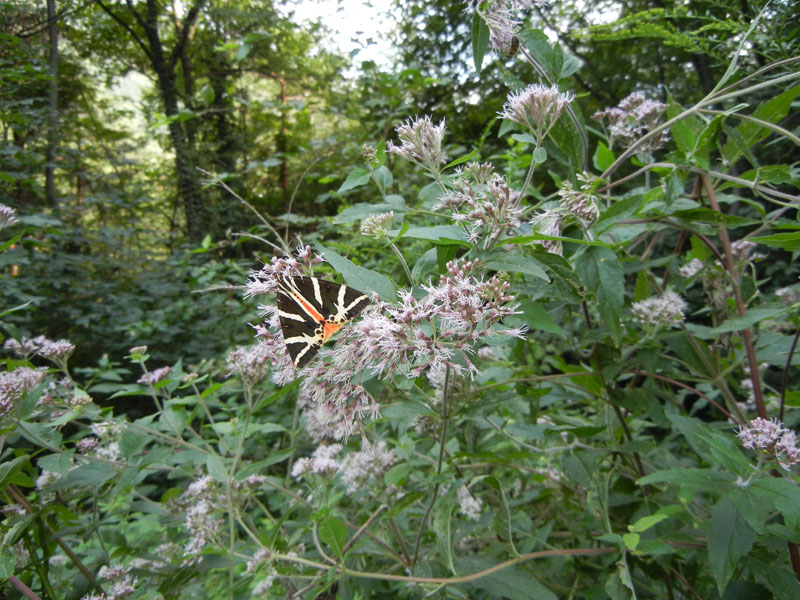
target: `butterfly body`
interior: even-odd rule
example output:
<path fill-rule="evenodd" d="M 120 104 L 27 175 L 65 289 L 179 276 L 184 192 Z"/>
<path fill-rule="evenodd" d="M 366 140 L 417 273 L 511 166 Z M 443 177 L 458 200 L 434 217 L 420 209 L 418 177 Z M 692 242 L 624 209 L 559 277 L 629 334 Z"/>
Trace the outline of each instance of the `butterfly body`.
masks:
<path fill-rule="evenodd" d="M 287 349 L 293 362 L 297 368 L 302 368 L 314 357 L 325 342 L 345 324 L 359 314 L 369 302 L 369 297 L 363 293 L 343 285 L 312 277 L 302 276 L 277 276 L 278 286 L 277 306 L 279 319 Z"/>

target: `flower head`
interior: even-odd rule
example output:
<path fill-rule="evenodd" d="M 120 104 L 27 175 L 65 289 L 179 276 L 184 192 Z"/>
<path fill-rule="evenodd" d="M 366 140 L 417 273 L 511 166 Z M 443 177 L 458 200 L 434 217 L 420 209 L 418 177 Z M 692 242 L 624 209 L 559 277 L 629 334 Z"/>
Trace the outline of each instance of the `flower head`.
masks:
<path fill-rule="evenodd" d="M 503 109 L 499 114 L 502 118 L 511 120 L 528 128 L 540 142 L 543 139 L 558 119 L 562 112 L 575 97 L 572 93 L 560 93 L 556 85 L 546 86 L 539 84 L 530 84 L 525 89 L 518 91 L 512 91 L 509 95 Z"/>
<path fill-rule="evenodd" d="M 554 237 L 560 237 L 563 218 L 562 211 L 554 209 L 549 209 L 535 216 L 530 222 L 531 229 L 533 233 Z M 547 252 L 563 256 L 563 249 L 561 241 L 557 240 L 537 240 L 532 243 L 541 245 Z"/>
<path fill-rule="evenodd" d="M 11 412 L 15 403 L 22 398 L 25 393 L 32 390 L 41 384 L 47 372 L 26 367 L 19 367 L 13 371 L 0 373 L 0 419 Z"/>
<path fill-rule="evenodd" d="M 482 507 L 482 501 L 471 494 L 469 490 L 466 486 L 462 485 L 458 489 L 456 493 L 459 504 L 459 511 L 469 519 L 473 520 L 477 520 L 480 518 Z"/>
<path fill-rule="evenodd" d="M 10 226 L 18 222 L 18 220 L 15 216 L 16 210 L 4 204 L 0 203 L 0 229 Z"/>
<path fill-rule="evenodd" d="M 621 101 L 618 107 L 610 108 L 596 112 L 592 117 L 597 120 L 607 120 L 609 125 L 609 146 L 613 147 L 615 141 L 620 141 L 623 147 L 629 147 L 642 136 L 655 129 L 668 105 L 653 100 L 647 99 L 642 92 L 634 92 Z M 668 140 L 669 134 L 665 131 L 639 146 L 640 151 L 646 154 L 650 154 L 664 144 Z"/>
<path fill-rule="evenodd" d="M 493 173 L 487 177 L 486 165 L 479 165 L 478 168 L 463 170 L 453 184 L 453 188 L 441 197 L 433 206 L 434 210 L 445 208 L 452 210 L 452 219 L 466 228 L 471 243 L 480 245 L 487 250 L 505 233 L 512 231 L 520 226 L 523 209 L 519 192 L 512 189 L 501 176 Z"/>
<path fill-rule="evenodd" d="M 339 470 L 342 481 L 345 485 L 349 494 L 353 494 L 360 488 L 370 489 L 376 487 L 366 485 L 370 480 L 381 475 L 394 464 L 397 458 L 393 450 L 387 450 L 386 442 L 382 441 L 375 445 L 370 445 L 361 451 L 357 452 L 352 452 L 343 459 Z"/>
<path fill-rule="evenodd" d="M 422 118 L 407 119 L 404 123 L 397 125 L 395 129 L 402 144 L 398 147 L 390 141 L 387 144 L 387 151 L 398 155 L 411 162 L 422 164 L 432 171 L 438 173 L 439 167 L 446 159 L 442 149 L 443 138 L 445 129 L 445 121 L 443 120 L 437 125 L 433 124 L 429 115 Z"/>
<path fill-rule="evenodd" d="M 386 239 L 388 235 L 388 228 L 392 225 L 394 217 L 394 211 L 386 213 L 372 214 L 363 219 L 360 226 L 360 233 L 378 240 Z"/>
<path fill-rule="evenodd" d="M 767 458 L 773 460 L 786 470 L 800 461 L 800 450 L 797 446 L 797 440 L 795 432 L 785 428 L 778 420 L 768 420 L 759 417 L 750 421 L 747 426 L 741 426 L 737 435 L 741 439 L 743 447 L 761 452 Z"/>
<path fill-rule="evenodd" d="M 682 277 L 686 279 L 689 279 L 698 273 L 702 269 L 704 264 L 703 261 L 697 258 L 694 258 L 688 263 L 680 268 L 679 271 Z"/>
<path fill-rule="evenodd" d="M 685 318 L 684 311 L 686 308 L 686 302 L 675 292 L 668 290 L 664 294 L 633 303 L 632 308 L 635 317 L 643 324 L 656 328 L 667 328 L 674 324 L 682 322 Z"/>
<path fill-rule="evenodd" d="M 516 13 L 536 4 L 540 4 L 543 0 L 495 0 L 487 4 L 485 11 L 480 10 L 480 3 L 475 0 L 469 0 L 469 5 L 476 5 L 477 12 L 483 19 L 489 29 L 491 45 L 494 49 L 507 54 L 511 50 L 516 31 L 522 23 L 516 17 Z"/>
<path fill-rule="evenodd" d="M 167 366 L 153 370 L 153 371 L 144 373 L 136 382 L 145 385 L 154 385 L 165 378 L 171 371 L 171 367 Z"/>
<path fill-rule="evenodd" d="M 561 207 L 562 211 L 574 217 L 584 227 L 588 227 L 597 220 L 600 214 L 598 200 L 596 196 L 582 187 L 582 190 L 575 190 L 571 181 L 565 181 L 558 193 L 561 200 Z"/>

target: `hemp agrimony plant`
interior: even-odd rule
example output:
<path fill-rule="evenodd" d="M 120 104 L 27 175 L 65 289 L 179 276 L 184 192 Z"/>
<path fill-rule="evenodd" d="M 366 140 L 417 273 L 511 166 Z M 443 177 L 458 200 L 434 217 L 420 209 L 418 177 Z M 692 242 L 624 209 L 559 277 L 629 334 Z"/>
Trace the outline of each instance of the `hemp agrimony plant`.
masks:
<path fill-rule="evenodd" d="M 155 364 L 143 342 L 132 347 L 125 367 L 110 362 L 74 375 L 70 369 L 71 343 L 15 334 L 4 341 L 4 371 L 0 376 L 0 485 L 5 503 L 0 560 L 6 596 L 104 598 L 615 598 L 798 597 L 798 394 L 800 289 L 797 282 L 799 184 L 793 166 L 800 139 L 783 123 L 800 93 L 799 56 L 748 68 L 741 62 L 760 17 L 741 31 L 741 44 L 717 85 L 701 98 L 662 98 L 646 86 L 611 106 L 593 106 L 572 77 L 578 60 L 525 25 L 542 3 L 491 0 L 469 3 L 477 65 L 491 48 L 528 78 L 504 94 L 499 128 L 486 129 L 511 150 L 501 159 L 481 142 L 465 150 L 448 139 L 456 115 L 403 116 L 387 144 L 376 140 L 362 147 L 363 165 L 355 166 L 337 192 L 353 202 L 335 217 L 335 232 L 283 238 L 267 217 L 262 221 L 274 250 L 242 281 L 255 340 L 208 365 Z M 296 369 L 286 350 L 275 294 L 280 279 L 299 275 L 337 281 L 368 295 L 371 303 L 302 368 Z M 130 418 L 117 411 L 112 402 L 131 396 L 148 410 Z M 19 225 L 13 212 L 0 204 L 0 232 Z"/>

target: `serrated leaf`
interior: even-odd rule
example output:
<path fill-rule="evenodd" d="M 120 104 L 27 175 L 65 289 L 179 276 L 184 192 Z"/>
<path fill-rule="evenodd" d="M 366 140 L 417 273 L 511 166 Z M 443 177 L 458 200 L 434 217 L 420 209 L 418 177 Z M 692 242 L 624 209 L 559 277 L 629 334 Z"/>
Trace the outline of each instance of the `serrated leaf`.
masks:
<path fill-rule="evenodd" d="M 755 540 L 755 534 L 732 501 L 724 496 L 713 508 L 709 524 L 709 537 L 708 546 L 709 560 L 717 585 L 720 595 L 724 591 L 726 586 L 737 566 L 739 559 L 749 552 Z"/>
<path fill-rule="evenodd" d="M 744 316 L 730 318 L 719 326 L 712 329 L 710 333 L 715 334 L 725 333 L 744 330 L 761 321 L 767 319 L 775 318 L 782 315 L 786 312 L 786 308 L 768 307 L 763 308 L 754 308 L 747 311 Z"/>
<path fill-rule="evenodd" d="M 735 475 L 714 471 L 710 469 L 690 468 L 673 468 L 654 472 L 637 480 L 637 485 L 644 485 L 665 482 L 695 490 L 700 490 L 712 492 L 728 492 L 735 484 Z"/>
<path fill-rule="evenodd" d="M 0 548 L 0 580 L 6 580 L 14 574 L 14 568 L 16 561 L 15 556 L 10 549 Z"/>
<path fill-rule="evenodd" d="M 476 589 L 481 591 L 469 593 L 465 597 L 472 598 L 481 597 L 501 598 L 511 600 L 557 600 L 558 596 L 546 587 L 534 576 L 524 570 L 510 566 L 501 570 L 493 572 L 464 584 L 467 592 Z M 459 573 L 470 574 L 489 570 L 500 562 L 489 557 L 473 556 L 465 556 L 456 558 L 456 563 Z"/>
<path fill-rule="evenodd" d="M 401 513 L 404 509 L 413 504 L 425 496 L 424 492 L 412 492 L 404 495 L 398 500 L 392 504 L 386 515 L 388 517 L 394 517 Z"/>
<path fill-rule="evenodd" d="M 23 464 L 29 460 L 28 455 L 24 455 L 13 459 L 14 460 L 6 461 L 0 464 L 0 489 L 4 489 L 9 480 L 22 468 Z"/>
<path fill-rule="evenodd" d="M 409 228 L 406 232 L 404 237 L 409 238 L 429 240 L 441 244 L 458 244 L 468 246 L 467 237 L 464 229 L 456 225 L 441 225 L 430 227 L 419 227 Z"/>
<path fill-rule="evenodd" d="M 393 176 L 390 170 L 384 165 L 381 165 L 375 169 L 374 172 L 375 177 L 378 182 L 383 190 L 388 190 L 392 185 L 394 181 Z"/>
<path fill-rule="evenodd" d="M 524 321 L 528 324 L 531 329 L 544 331 L 556 335 L 564 335 L 565 333 L 561 327 L 557 325 L 541 303 L 532 301 L 525 301 L 520 306 Z"/>
<path fill-rule="evenodd" d="M 260 400 L 252 412 L 257 413 L 267 406 L 275 402 L 295 389 L 299 386 L 302 380 L 298 378 L 285 386 L 276 390 L 276 391 Z"/>
<path fill-rule="evenodd" d="M 592 247 L 580 256 L 576 264 L 576 271 L 586 287 L 593 292 L 597 300 L 597 308 L 606 326 L 617 344 L 621 336 L 621 328 L 620 319 L 624 296 L 624 282 L 622 268 L 615 253 L 606 248 L 598 247 Z"/>
<path fill-rule="evenodd" d="M 685 210 L 680 210 L 670 213 L 669 216 L 692 222 L 696 222 L 723 225 L 727 228 L 735 228 L 752 225 L 760 223 L 758 220 L 734 215 L 730 215 L 711 209 L 701 207 Z"/>
<path fill-rule="evenodd" d="M 208 452 L 206 459 L 206 467 L 209 474 L 216 481 L 222 483 L 226 482 L 228 477 L 227 471 L 222 461 L 218 455 L 212 452 Z"/>
<path fill-rule="evenodd" d="M 406 478 L 411 468 L 410 464 L 405 462 L 393 466 L 384 474 L 384 482 L 386 486 L 391 486 L 400 482 Z"/>
<path fill-rule="evenodd" d="M 787 251 L 794 251 L 800 249 L 800 232 L 793 232 L 789 233 L 779 233 L 767 236 L 762 236 L 749 238 L 749 241 L 766 245 L 780 248 Z"/>
<path fill-rule="evenodd" d="M 375 291 L 383 300 L 391 302 L 397 299 L 395 287 L 389 278 L 379 273 L 356 265 L 349 260 L 326 248 L 320 243 L 315 244 L 320 253 L 331 266 L 342 275 L 348 286 L 365 293 Z"/>
<path fill-rule="evenodd" d="M 320 523 L 318 527 L 318 533 L 321 541 L 328 545 L 331 549 L 339 558 L 343 558 L 343 550 L 347 537 L 347 527 L 342 520 L 331 516 L 326 516 Z"/>
<path fill-rule="evenodd" d="M 517 272 L 532 275 L 548 282 L 550 281 L 540 262 L 535 259 L 530 257 L 509 254 L 501 258 L 492 260 L 485 265 L 488 269 L 500 271 Z"/>
<path fill-rule="evenodd" d="M 407 212 L 407 207 L 402 196 L 396 195 L 390 195 L 386 197 L 384 202 L 372 204 L 366 203 L 358 203 L 340 212 L 332 221 L 336 224 L 341 224 L 355 222 L 374 214 L 381 214 L 393 211 L 397 214 Z"/>
<path fill-rule="evenodd" d="M 67 473 L 67 474 L 46 487 L 46 491 L 57 491 L 74 487 L 79 488 L 98 487 L 111 479 L 117 474 L 117 470 L 110 464 L 97 462 L 81 465 Z"/>
<path fill-rule="evenodd" d="M 438 550 L 439 557 L 452 574 L 457 574 L 453 562 L 451 531 L 451 519 L 453 506 L 451 502 L 442 502 L 439 507 L 435 510 L 432 526 L 436 536 L 436 543 Z"/>

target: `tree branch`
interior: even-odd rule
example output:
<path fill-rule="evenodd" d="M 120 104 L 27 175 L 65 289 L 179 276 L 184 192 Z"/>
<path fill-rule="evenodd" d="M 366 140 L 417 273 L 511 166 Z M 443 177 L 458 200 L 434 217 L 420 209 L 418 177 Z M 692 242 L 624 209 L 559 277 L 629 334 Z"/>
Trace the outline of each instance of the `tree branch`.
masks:
<path fill-rule="evenodd" d="M 124 29 L 125 29 L 151 61 L 152 62 L 153 58 L 148 47 L 131 27 L 100 0 L 95 0 L 95 3 L 99 5 L 104 12 L 105 12 L 113 19 Z M 138 14 L 132 7 L 129 7 L 135 18 L 140 21 Z"/>

